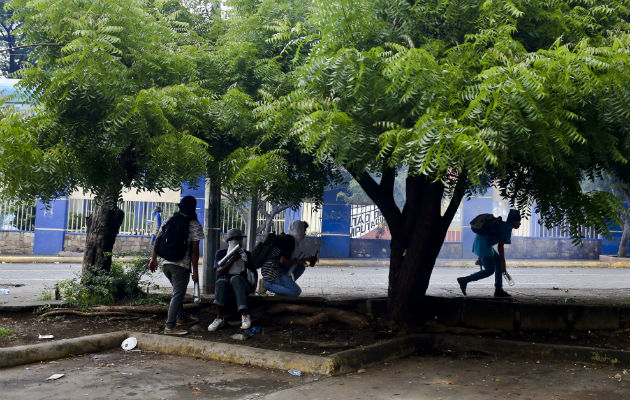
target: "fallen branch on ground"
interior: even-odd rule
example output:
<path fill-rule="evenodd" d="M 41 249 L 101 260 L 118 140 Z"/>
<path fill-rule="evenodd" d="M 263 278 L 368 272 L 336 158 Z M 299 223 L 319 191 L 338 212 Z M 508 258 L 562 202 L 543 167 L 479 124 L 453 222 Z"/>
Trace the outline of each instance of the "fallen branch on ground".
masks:
<path fill-rule="evenodd" d="M 168 306 L 148 306 L 97 306 L 93 307 L 91 312 L 85 312 L 74 309 L 54 309 L 43 314 L 39 317 L 47 317 L 57 315 L 75 315 L 88 317 L 101 316 L 127 316 L 135 314 L 164 314 L 168 313 Z M 184 304 L 184 309 L 195 309 L 200 308 L 204 305 L 196 303 L 192 303 L 190 304 Z"/>
<path fill-rule="evenodd" d="M 130 314 L 123 312 L 112 311 L 90 312 L 83 312 L 78 310 L 70 309 L 55 309 L 42 314 L 40 317 L 41 318 L 59 315 L 75 315 L 87 317 L 104 316 L 126 316 Z"/>
<path fill-rule="evenodd" d="M 161 306 L 145 305 L 143 306 L 97 306 L 92 308 L 93 311 L 98 311 L 103 312 L 110 311 L 125 312 L 139 314 L 161 314 L 168 313 L 168 306 Z M 188 310 L 191 309 L 197 309 L 202 307 L 205 305 L 198 303 L 189 303 L 183 305 L 183 308 Z"/>
<path fill-rule="evenodd" d="M 268 309 L 266 312 L 272 315 L 290 313 L 313 314 L 309 316 L 287 318 L 281 318 L 292 321 L 295 324 L 309 327 L 332 320 L 337 321 L 356 328 L 362 328 L 369 325 L 367 318 L 356 313 L 334 308 L 322 308 L 310 306 L 294 304 L 277 304 Z"/>

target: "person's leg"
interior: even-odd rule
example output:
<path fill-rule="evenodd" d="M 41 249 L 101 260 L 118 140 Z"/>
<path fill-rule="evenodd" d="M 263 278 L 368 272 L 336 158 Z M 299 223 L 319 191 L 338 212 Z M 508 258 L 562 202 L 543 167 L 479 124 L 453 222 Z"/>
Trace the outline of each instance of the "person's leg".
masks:
<path fill-rule="evenodd" d="M 179 266 L 166 264 L 165 269 L 166 271 L 167 267 L 171 275 L 171 280 L 173 287 L 173 295 L 169 307 L 166 325 L 166 328 L 173 329 L 175 325 L 178 314 L 181 313 L 183 300 L 190 278 L 190 271 L 187 269 Z"/>
<path fill-rule="evenodd" d="M 492 275 L 495 271 L 494 262 L 494 257 L 485 257 L 481 260 L 483 269 L 479 271 L 469 275 L 462 278 L 462 280 L 468 283 L 474 281 L 482 279 Z"/>
<path fill-rule="evenodd" d="M 230 284 L 233 290 L 236 300 L 238 310 L 241 314 L 241 319 L 242 323 L 240 327 L 242 329 L 249 329 L 251 326 L 251 317 L 248 310 L 247 298 L 248 296 L 249 286 L 245 278 L 239 275 L 233 276 L 230 280 Z"/>
<path fill-rule="evenodd" d="M 502 290 L 503 284 L 501 266 L 501 260 L 499 254 L 495 252 L 494 255 L 493 259 L 493 263 L 495 267 L 494 272 L 495 270 L 495 289 L 498 290 Z"/>
<path fill-rule="evenodd" d="M 279 278 L 273 281 L 265 281 L 265 286 L 267 290 L 280 295 L 295 297 L 299 296 L 301 293 L 301 288 L 287 275 L 281 275 Z"/>
<path fill-rule="evenodd" d="M 293 276 L 295 281 L 297 281 L 302 275 L 305 272 L 306 266 L 307 265 L 301 264 L 297 265 L 296 265 L 293 271 Z"/>
<path fill-rule="evenodd" d="M 249 286 L 245 279 L 241 275 L 236 275 L 231 277 L 229 282 L 235 296 L 238 311 L 243 315 L 246 315 L 248 312 L 248 306 L 247 302 Z"/>
<path fill-rule="evenodd" d="M 213 303 L 217 306 L 217 314 L 215 318 L 208 327 L 208 331 L 212 332 L 225 325 L 224 316 L 225 304 L 229 301 L 231 289 L 230 285 L 228 281 L 224 279 L 217 279 L 215 283 L 215 298 Z"/>
<path fill-rule="evenodd" d="M 217 279 L 215 283 L 215 298 L 213 302 L 217 307 L 217 318 L 223 319 L 225 305 L 228 300 L 228 296 L 227 293 L 229 289 L 229 282 L 224 279 Z"/>
<path fill-rule="evenodd" d="M 467 286 L 470 282 L 479 280 L 487 277 L 493 274 L 495 270 L 493 260 L 492 262 L 493 257 L 488 257 L 484 258 L 480 258 L 480 262 L 482 269 L 474 273 L 464 277 L 457 278 L 457 282 L 459 283 L 462 293 L 466 295 Z"/>
<path fill-rule="evenodd" d="M 495 251 L 493 259 L 493 262 L 495 266 L 495 288 L 494 297 L 510 297 L 512 296 L 503 289 L 503 284 L 501 266 L 501 259 L 499 255 Z"/>

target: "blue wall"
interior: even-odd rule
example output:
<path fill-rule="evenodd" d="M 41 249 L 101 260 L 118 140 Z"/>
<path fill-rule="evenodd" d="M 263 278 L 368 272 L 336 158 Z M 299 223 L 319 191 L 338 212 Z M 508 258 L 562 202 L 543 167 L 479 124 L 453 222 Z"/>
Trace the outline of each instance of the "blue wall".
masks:
<path fill-rule="evenodd" d="M 68 202 L 66 198 L 54 200 L 47 206 L 39 200 L 37 203 L 36 210 L 35 229 L 33 251 L 33 255 L 56 255 L 63 250 L 64 236 L 66 225 L 68 209 Z"/>
<path fill-rule="evenodd" d="M 322 214 L 322 229 L 320 253 L 322 258 L 346 258 L 350 257 L 350 236 L 351 214 L 351 206 L 342 201 L 337 199 L 337 195 L 344 189 L 337 188 L 324 191 Z"/>

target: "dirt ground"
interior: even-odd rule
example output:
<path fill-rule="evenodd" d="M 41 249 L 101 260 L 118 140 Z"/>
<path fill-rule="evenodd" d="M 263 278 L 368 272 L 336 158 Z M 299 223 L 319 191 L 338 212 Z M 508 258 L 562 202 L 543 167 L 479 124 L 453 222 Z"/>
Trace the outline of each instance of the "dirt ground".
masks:
<path fill-rule="evenodd" d="M 132 318 L 122 317 L 84 317 L 68 315 L 42 318 L 32 313 L 0 313 L 0 327 L 10 327 L 14 333 L 8 337 L 0 337 L 0 347 L 4 347 L 38 343 L 45 341 L 39 339 L 39 335 L 53 335 L 55 340 L 123 330 L 151 333 L 162 333 L 166 315 L 146 315 Z M 298 353 L 325 355 L 363 345 L 373 344 L 394 337 L 393 333 L 385 328 L 363 329 L 353 329 L 337 322 L 330 322 L 310 328 L 286 324 L 275 324 L 269 319 L 257 319 L 254 313 L 253 326 L 259 325 L 263 328 L 262 332 L 252 337 L 248 337 L 244 344 L 254 347 Z M 207 328 L 211 321 L 210 307 L 188 313 L 194 320 L 181 326 L 189 331 L 188 338 L 234 343 L 243 343 L 230 337 L 235 334 L 241 334 L 240 321 L 236 315 L 228 321 L 228 325 L 215 332 L 208 332 Z"/>
<path fill-rule="evenodd" d="M 300 353 L 320 355 L 330 354 L 363 345 L 368 345 L 392 338 L 395 334 L 381 321 L 372 321 L 370 327 L 363 329 L 354 329 L 337 322 L 328 322 L 308 328 L 287 323 L 285 318 L 282 324 L 270 317 L 257 316 L 255 312 L 253 324 L 263 327 L 262 333 L 247 338 L 244 344 L 254 347 Z M 151 333 L 162 333 L 166 315 L 144 315 L 133 317 L 83 317 L 68 315 L 42 318 L 30 312 L 24 313 L 12 313 L 0 313 L 0 328 L 10 328 L 8 335 L 0 336 L 0 347 L 39 343 L 46 340 L 39 340 L 39 335 L 53 334 L 55 340 L 108 332 L 123 330 Z M 504 339 L 543 343 L 575 345 L 628 350 L 630 346 L 630 330 L 613 331 L 541 332 L 509 333 L 498 333 L 470 330 L 464 333 L 480 335 Z M 244 332 L 239 329 L 240 323 L 238 315 L 233 315 L 229 325 L 215 332 L 208 332 L 207 327 L 214 316 L 212 307 L 189 311 L 193 321 L 181 327 L 190 331 L 187 337 L 198 339 L 234 343 L 243 343 L 230 337 Z"/>
<path fill-rule="evenodd" d="M 212 361 L 140 351 L 125 352 L 120 349 L 105 352 L 4 369 L 0 375 L 1 398 L 6 400 L 73 399 L 200 399 L 243 399 L 292 400 L 301 399 L 324 400 L 366 399 L 469 400 L 511 399 L 530 400 L 627 400 L 630 396 L 630 375 L 620 367 L 602 366 L 571 362 L 498 359 L 485 356 L 447 353 L 418 356 L 372 366 L 354 373 L 336 377 L 324 377 L 308 374 L 293 376 L 286 371 L 235 365 Z M 53 374 L 65 374 L 61 379 L 46 380 Z"/>

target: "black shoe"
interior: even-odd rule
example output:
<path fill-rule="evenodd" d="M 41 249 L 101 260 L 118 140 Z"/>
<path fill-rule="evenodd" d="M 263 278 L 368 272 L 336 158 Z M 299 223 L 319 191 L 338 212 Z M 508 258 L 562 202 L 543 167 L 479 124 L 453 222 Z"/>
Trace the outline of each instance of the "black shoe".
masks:
<path fill-rule="evenodd" d="M 494 297 L 501 297 L 506 298 L 511 297 L 511 295 L 502 289 L 495 289 Z"/>
<path fill-rule="evenodd" d="M 457 278 L 457 283 L 458 281 L 461 290 L 464 295 L 465 297 L 466 295 L 466 290 L 468 281 L 467 283 L 464 279 L 465 278 Z"/>

